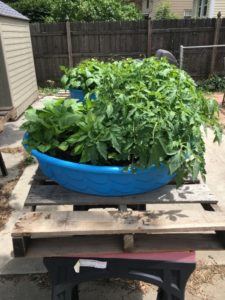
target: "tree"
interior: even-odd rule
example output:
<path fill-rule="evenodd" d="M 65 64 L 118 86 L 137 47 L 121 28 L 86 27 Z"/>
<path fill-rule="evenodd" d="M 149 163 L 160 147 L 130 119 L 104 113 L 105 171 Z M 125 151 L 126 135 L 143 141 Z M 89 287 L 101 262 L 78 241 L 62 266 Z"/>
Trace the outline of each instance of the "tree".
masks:
<path fill-rule="evenodd" d="M 87 0 L 85 1 L 81 1 L 80 4 L 77 16 L 77 19 L 81 21 L 106 21 L 127 20 L 127 21 L 134 20 L 138 20 L 142 18 L 142 17 L 135 4 L 127 2 L 123 0 L 97 0 L 99 1 L 93 0 Z"/>
<path fill-rule="evenodd" d="M 155 19 L 158 20 L 164 20 L 173 19 L 177 19 L 177 16 L 171 12 L 170 6 L 169 4 L 165 2 L 166 3 L 162 3 L 158 8 L 156 12 Z"/>
<path fill-rule="evenodd" d="M 97 21 L 136 20 L 140 20 L 142 16 L 135 4 L 127 2 L 127 0 L 19 0 L 12 0 L 7 2 L 14 8 L 29 18 L 30 18 L 31 22 L 45 22 L 49 23 L 58 22 L 63 22 L 68 19 L 71 21 L 88 21 L 86 22 Z"/>
<path fill-rule="evenodd" d="M 46 18 L 51 15 L 51 4 L 52 0 L 12 0 L 7 2 L 7 4 L 11 6 L 13 8 L 29 18 L 31 22 L 45 22 Z"/>

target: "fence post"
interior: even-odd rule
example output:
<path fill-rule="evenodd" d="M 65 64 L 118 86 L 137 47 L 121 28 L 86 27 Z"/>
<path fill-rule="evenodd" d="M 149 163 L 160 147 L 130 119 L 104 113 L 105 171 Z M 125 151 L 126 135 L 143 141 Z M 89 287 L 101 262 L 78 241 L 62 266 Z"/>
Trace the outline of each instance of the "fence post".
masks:
<path fill-rule="evenodd" d="M 66 24 L 66 33 L 67 39 L 68 55 L 69 67 L 73 67 L 73 63 L 72 50 L 71 33 L 70 23 L 67 19 Z"/>
<path fill-rule="evenodd" d="M 147 30 L 147 57 L 151 56 L 152 44 L 152 21 L 149 13 L 148 17 Z"/>
<path fill-rule="evenodd" d="M 180 50 L 179 65 L 180 69 L 183 69 L 183 65 L 184 55 L 184 49 L 183 45 L 180 45 Z"/>
<path fill-rule="evenodd" d="M 221 28 L 222 21 L 221 16 L 221 12 L 218 12 L 217 17 L 214 36 L 214 41 L 213 45 L 218 45 L 219 41 L 220 30 Z M 217 47 L 213 47 L 212 54 L 210 70 L 210 74 L 212 74 L 214 73 L 216 57 L 217 53 Z"/>

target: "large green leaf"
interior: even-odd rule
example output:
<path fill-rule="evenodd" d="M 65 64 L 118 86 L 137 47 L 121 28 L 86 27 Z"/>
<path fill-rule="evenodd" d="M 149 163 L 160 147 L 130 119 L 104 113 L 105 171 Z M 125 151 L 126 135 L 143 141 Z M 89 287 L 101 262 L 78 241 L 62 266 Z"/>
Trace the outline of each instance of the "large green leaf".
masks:
<path fill-rule="evenodd" d="M 97 149 L 102 157 L 106 160 L 107 160 L 107 147 L 105 143 L 101 142 L 97 142 L 96 147 L 97 145 Z"/>

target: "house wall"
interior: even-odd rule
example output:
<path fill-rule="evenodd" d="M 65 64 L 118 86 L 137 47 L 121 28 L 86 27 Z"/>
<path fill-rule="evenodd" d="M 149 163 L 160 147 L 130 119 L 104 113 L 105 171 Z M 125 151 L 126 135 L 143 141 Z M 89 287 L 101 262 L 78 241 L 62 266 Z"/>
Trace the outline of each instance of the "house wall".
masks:
<path fill-rule="evenodd" d="M 19 20 L 12 18 L 0 17 L 1 35 L 1 40 L 4 58 L 5 59 L 6 75 L 8 80 L 11 96 L 11 101 L 12 105 L 16 108 L 17 115 L 22 114 L 25 109 L 33 102 L 37 99 L 38 95 L 37 85 L 34 64 L 30 33 L 29 24 L 27 21 Z"/>
<path fill-rule="evenodd" d="M 213 17 L 217 17 L 218 12 L 220 11 L 222 14 L 223 19 L 225 16 L 225 0 L 214 0 L 215 2 L 214 9 L 214 13 Z"/>
<path fill-rule="evenodd" d="M 207 17 L 210 18 L 216 18 L 219 11 L 221 12 L 223 19 L 225 16 L 225 1 L 223 0 L 210 0 L 209 4 L 208 5 Z M 197 17 L 198 11 L 198 6 L 199 0 L 193 0 L 193 17 Z"/>
<path fill-rule="evenodd" d="M 154 17 L 156 12 L 159 6 L 163 3 L 169 3 L 171 10 L 178 18 L 183 18 L 184 16 L 184 10 L 187 9 L 191 9 L 192 11 L 193 4 L 193 0 L 170 0 L 164 1 L 166 0 L 157 0 L 159 1 L 154 0 L 153 5 L 153 19 Z M 223 1 L 225 0 L 220 0 Z"/>

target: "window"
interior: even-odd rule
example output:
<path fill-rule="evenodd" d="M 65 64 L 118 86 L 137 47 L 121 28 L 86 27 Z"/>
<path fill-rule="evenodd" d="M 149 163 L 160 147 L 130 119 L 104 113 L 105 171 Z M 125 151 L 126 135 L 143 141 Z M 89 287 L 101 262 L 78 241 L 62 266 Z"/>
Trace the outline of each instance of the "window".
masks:
<path fill-rule="evenodd" d="M 208 0 L 199 0 L 198 3 L 198 12 L 197 16 L 200 17 L 207 17 L 208 10 L 208 6 L 209 2 Z"/>
<path fill-rule="evenodd" d="M 185 9 L 184 12 L 184 18 L 191 18 L 192 16 L 192 10 L 190 9 Z"/>

